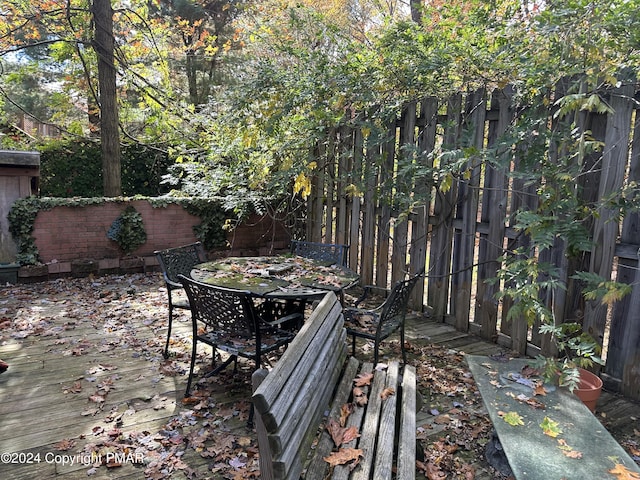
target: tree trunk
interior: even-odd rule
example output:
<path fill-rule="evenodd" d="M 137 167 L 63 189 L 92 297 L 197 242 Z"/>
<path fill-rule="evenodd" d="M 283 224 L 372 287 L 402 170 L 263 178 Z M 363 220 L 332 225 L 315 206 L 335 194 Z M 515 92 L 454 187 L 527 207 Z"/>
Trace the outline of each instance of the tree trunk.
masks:
<path fill-rule="evenodd" d="M 95 39 L 94 46 L 98 59 L 98 71 L 100 114 L 100 131 L 102 151 L 102 164 L 104 195 L 110 197 L 122 195 L 121 184 L 121 166 L 117 101 L 116 88 L 116 72 L 114 61 L 113 12 L 110 0 L 93 0 L 93 13 L 95 25 Z"/>
<path fill-rule="evenodd" d="M 410 3 L 411 17 L 413 21 L 419 24 L 422 22 L 422 0 L 410 0 Z"/>

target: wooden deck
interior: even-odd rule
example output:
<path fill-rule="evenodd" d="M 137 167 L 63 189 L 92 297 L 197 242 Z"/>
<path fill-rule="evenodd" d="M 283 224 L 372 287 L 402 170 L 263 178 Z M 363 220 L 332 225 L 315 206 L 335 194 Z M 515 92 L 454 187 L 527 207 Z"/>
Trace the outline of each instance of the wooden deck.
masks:
<path fill-rule="evenodd" d="M 189 402 L 182 402 L 187 377 L 190 329 L 188 315 L 179 316 L 168 362 L 161 355 L 166 329 L 165 294 L 159 274 L 135 275 L 49 281 L 41 284 L 0 287 L 0 357 L 11 365 L 0 377 L 0 479 L 62 478 L 66 479 L 157 478 L 259 478 L 255 432 L 245 428 L 249 392 L 249 367 L 243 367 L 234 375 L 232 369 L 206 381 Z M 462 353 L 490 354 L 502 351 L 499 347 L 424 318 L 412 316 L 408 332 L 412 361 L 417 367 L 425 404 L 418 415 L 419 441 L 426 446 L 451 432 L 439 413 L 454 417 L 464 402 L 467 415 L 486 423 L 486 417 L 465 367 Z M 598 407 L 599 418 L 620 443 L 640 440 L 634 427 L 640 414 L 638 405 L 605 392 Z M 469 449 L 465 461 L 474 467 L 476 479 L 497 478 L 477 450 Z M 444 386 L 435 384 L 441 375 L 459 376 L 459 391 L 443 392 Z M 210 352 L 202 348 L 198 366 L 205 369 L 210 363 Z M 395 354 L 393 344 L 386 350 Z"/>

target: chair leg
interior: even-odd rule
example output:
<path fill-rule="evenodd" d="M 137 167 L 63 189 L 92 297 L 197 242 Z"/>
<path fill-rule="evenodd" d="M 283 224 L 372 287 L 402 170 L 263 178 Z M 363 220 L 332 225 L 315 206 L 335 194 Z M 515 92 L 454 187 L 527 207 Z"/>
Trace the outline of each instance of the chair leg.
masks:
<path fill-rule="evenodd" d="M 379 339 L 376 338 L 374 348 L 374 367 L 375 369 L 378 364 L 378 362 L 379 350 L 380 343 Z"/>
<path fill-rule="evenodd" d="M 405 346 L 405 332 L 404 325 L 403 323 L 400 327 L 400 332 L 401 350 L 403 361 L 406 366 L 407 363 L 407 358 Z"/>
<path fill-rule="evenodd" d="M 194 338 L 194 342 L 192 347 L 192 351 L 188 381 L 184 397 L 188 397 L 191 396 L 190 391 L 193 375 L 197 352 L 197 343 Z"/>
<path fill-rule="evenodd" d="M 169 307 L 168 327 L 167 336 L 167 337 L 163 354 L 164 359 L 168 359 L 169 357 L 169 349 L 168 351 L 170 340 L 172 327 L 173 313 L 173 308 L 170 304 Z"/>

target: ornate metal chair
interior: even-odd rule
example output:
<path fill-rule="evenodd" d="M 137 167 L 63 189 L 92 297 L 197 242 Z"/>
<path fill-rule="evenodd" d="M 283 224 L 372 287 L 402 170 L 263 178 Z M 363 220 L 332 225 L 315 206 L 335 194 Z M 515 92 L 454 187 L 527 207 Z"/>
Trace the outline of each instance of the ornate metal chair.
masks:
<path fill-rule="evenodd" d="M 191 304 L 193 335 L 191 362 L 185 397 L 190 396 L 198 342 L 204 343 L 213 347 L 214 369 L 206 375 L 214 375 L 233 362 L 237 366 L 238 356 L 255 361 L 255 370 L 260 369 L 261 356 L 288 344 L 296 335 L 292 332 L 281 329 L 276 325 L 264 321 L 257 315 L 251 292 L 214 286 L 199 282 L 183 275 L 179 276 Z M 215 349 L 226 352 L 230 357 L 221 364 L 215 367 Z M 248 424 L 252 425 L 253 411 L 251 408 Z"/>
<path fill-rule="evenodd" d="M 335 264 L 346 267 L 347 263 L 347 255 L 349 247 L 348 245 L 340 244 L 331 244 L 293 240 L 291 242 L 291 253 L 307 258 L 335 263 Z"/>
<path fill-rule="evenodd" d="M 405 321 L 408 301 L 411 293 L 419 278 L 423 277 L 423 271 L 407 280 L 397 282 L 387 297 L 381 305 L 374 309 L 344 308 L 345 325 L 347 332 L 352 338 L 352 355 L 355 356 L 356 338 L 362 338 L 374 341 L 374 365 L 378 364 L 379 348 L 381 342 L 399 329 L 403 363 L 407 363 L 404 338 L 405 338 Z M 372 287 L 366 286 L 364 293 L 355 304 L 355 308 L 364 299 Z"/>
<path fill-rule="evenodd" d="M 181 298 L 177 295 L 178 291 L 182 291 L 183 287 L 178 276 L 183 275 L 188 276 L 195 265 L 206 261 L 206 257 L 203 246 L 200 242 L 158 251 L 154 252 L 159 263 L 167 289 L 168 299 L 168 328 L 166 344 L 163 354 L 166 359 L 170 355 L 168 350 L 172 328 L 173 314 L 173 309 L 191 309 L 187 297 Z"/>

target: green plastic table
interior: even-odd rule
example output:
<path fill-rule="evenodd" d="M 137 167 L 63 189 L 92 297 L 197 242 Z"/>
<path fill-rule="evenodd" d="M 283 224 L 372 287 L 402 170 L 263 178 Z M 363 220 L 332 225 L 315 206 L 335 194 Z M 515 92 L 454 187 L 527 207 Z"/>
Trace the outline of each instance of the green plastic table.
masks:
<path fill-rule="evenodd" d="M 528 383 L 528 379 L 518 376 L 530 359 L 513 359 L 502 361 L 487 356 L 467 355 L 466 360 L 469 366 L 514 475 L 518 479 L 555 480 L 573 480 L 640 479 L 640 468 L 583 403 L 566 389 L 546 385 L 547 395 L 533 395 L 533 389 Z M 631 472 L 637 476 L 624 477 L 611 472 L 616 470 Z M 547 429 L 551 433 L 558 431 L 557 436 L 553 437 L 544 432 L 542 425 L 552 427 Z M 523 423 L 512 425 L 506 420 L 518 419 Z"/>

